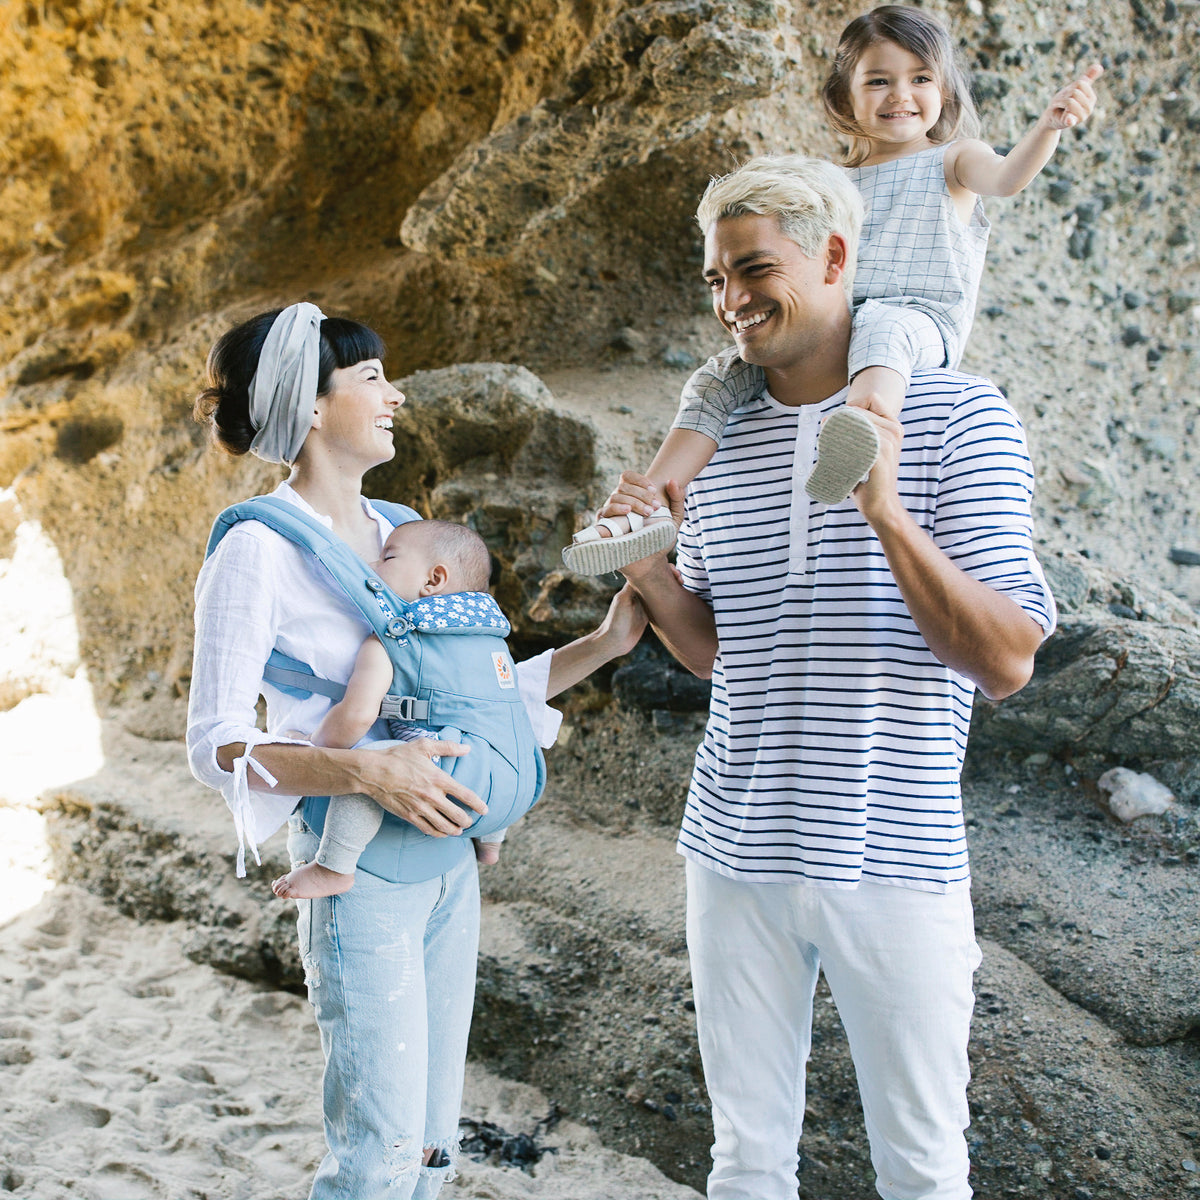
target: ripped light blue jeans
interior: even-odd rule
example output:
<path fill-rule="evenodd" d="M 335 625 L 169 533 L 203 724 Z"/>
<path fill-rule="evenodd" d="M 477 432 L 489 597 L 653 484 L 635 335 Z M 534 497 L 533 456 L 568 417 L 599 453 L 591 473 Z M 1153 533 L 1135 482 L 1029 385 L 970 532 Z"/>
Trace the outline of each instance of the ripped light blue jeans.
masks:
<path fill-rule="evenodd" d="M 309 1200 L 433 1200 L 453 1173 L 470 1021 L 473 1005 L 479 925 L 479 886 L 474 855 L 446 874 L 424 883 L 394 884 L 359 870 L 352 890 L 334 897 L 299 901 L 298 934 L 309 997 L 315 1011 L 324 1052 L 323 1111 L 328 1150 L 315 1176 Z M 320 840 L 297 814 L 290 819 L 288 847 L 292 862 L 312 861 Z M 449 1161 L 442 1167 L 421 1165 L 425 1148 L 441 1149 Z"/>

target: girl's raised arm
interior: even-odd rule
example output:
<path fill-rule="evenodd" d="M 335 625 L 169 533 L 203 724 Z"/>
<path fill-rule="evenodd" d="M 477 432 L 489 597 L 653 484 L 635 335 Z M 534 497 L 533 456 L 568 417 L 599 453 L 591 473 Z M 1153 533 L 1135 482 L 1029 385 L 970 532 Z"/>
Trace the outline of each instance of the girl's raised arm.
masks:
<path fill-rule="evenodd" d="M 945 157 L 946 182 L 952 191 L 967 192 L 988 196 L 1012 196 L 1023 190 L 1048 162 L 1057 147 L 1062 130 L 1074 127 L 1089 117 L 1097 103 L 1093 83 L 1104 72 L 1100 64 L 1092 64 L 1080 77 L 1058 91 L 1032 128 L 1006 156 L 999 155 L 982 141 L 970 139 L 957 142 L 950 146 Z"/>

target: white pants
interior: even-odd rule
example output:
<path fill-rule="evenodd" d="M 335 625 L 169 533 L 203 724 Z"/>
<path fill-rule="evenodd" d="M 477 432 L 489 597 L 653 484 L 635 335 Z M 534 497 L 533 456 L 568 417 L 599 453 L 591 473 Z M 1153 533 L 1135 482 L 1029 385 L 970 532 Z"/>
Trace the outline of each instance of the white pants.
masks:
<path fill-rule="evenodd" d="M 939 894 L 866 883 L 853 890 L 800 885 L 740 883 L 687 861 L 687 932 L 701 1053 L 714 1121 L 713 1168 L 708 1180 L 708 1200 L 796 1200 L 798 1153 L 805 1103 L 805 1067 L 810 1052 L 813 997 L 820 969 L 824 970 L 847 1035 L 857 1075 L 879 1195 L 886 1200 L 968 1200 L 967 1101 L 969 1028 L 974 999 L 970 979 L 980 960 L 968 890 Z"/>

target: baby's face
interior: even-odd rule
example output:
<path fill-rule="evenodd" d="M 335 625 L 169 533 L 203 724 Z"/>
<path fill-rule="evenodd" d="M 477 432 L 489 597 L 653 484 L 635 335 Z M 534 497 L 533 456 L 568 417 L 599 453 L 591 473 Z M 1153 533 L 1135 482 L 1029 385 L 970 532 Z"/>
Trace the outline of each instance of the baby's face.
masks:
<path fill-rule="evenodd" d="M 389 537 L 384 545 L 380 560 L 373 565 L 382 579 L 396 595 L 407 601 L 414 601 L 420 598 L 423 589 L 429 580 L 431 570 L 436 565 L 426 546 L 422 545 L 418 539 L 401 534 L 401 525 Z"/>

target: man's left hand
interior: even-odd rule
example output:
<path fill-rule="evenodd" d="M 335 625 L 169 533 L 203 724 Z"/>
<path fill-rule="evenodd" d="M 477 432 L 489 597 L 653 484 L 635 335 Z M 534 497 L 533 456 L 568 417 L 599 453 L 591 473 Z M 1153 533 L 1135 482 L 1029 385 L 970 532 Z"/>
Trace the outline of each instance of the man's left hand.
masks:
<path fill-rule="evenodd" d="M 858 485 L 852 493 L 852 499 L 872 528 L 905 510 L 898 491 L 898 466 L 900 450 L 903 439 L 903 427 L 900 421 L 863 409 L 865 413 L 875 425 L 880 439 L 879 453 L 866 481 Z"/>

